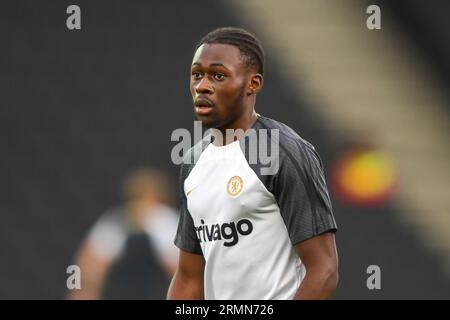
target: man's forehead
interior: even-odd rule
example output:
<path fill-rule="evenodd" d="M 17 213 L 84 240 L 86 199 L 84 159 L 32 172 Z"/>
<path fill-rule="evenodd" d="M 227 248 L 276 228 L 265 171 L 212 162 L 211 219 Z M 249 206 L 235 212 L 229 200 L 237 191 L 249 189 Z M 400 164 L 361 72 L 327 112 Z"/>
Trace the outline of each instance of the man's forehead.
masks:
<path fill-rule="evenodd" d="M 227 44 L 202 44 L 197 50 L 194 55 L 193 59 L 192 64 L 199 64 L 203 65 L 218 64 L 222 64 L 229 67 L 235 66 L 242 65 L 242 59 L 239 48 L 235 46 Z"/>

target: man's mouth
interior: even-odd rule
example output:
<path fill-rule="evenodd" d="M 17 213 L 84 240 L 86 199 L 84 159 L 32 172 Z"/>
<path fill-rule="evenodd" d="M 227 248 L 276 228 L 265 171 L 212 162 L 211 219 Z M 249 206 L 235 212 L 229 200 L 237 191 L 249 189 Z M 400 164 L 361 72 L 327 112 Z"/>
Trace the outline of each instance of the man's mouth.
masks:
<path fill-rule="evenodd" d="M 195 110 L 197 115 L 206 115 L 212 111 L 213 107 L 213 103 L 209 99 L 201 98 L 200 98 L 195 101 Z"/>
<path fill-rule="evenodd" d="M 195 110 L 198 115 L 205 115 L 211 112 L 212 108 L 211 106 L 205 105 L 196 105 Z"/>

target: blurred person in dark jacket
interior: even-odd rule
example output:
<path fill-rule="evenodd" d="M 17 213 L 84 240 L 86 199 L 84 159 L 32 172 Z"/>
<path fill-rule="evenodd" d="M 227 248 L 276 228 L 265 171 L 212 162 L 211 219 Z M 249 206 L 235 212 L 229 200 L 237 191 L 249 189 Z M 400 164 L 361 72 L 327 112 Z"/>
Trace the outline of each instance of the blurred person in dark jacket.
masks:
<path fill-rule="evenodd" d="M 75 264 L 81 268 L 81 289 L 71 291 L 67 297 L 71 299 L 164 299 L 171 278 L 176 268 L 178 256 L 178 250 L 173 243 L 178 221 L 178 215 L 170 205 L 171 197 L 168 179 L 164 174 L 156 170 L 143 168 L 132 172 L 124 179 L 123 188 L 124 204 L 106 211 L 99 218 L 88 234 L 77 253 Z"/>

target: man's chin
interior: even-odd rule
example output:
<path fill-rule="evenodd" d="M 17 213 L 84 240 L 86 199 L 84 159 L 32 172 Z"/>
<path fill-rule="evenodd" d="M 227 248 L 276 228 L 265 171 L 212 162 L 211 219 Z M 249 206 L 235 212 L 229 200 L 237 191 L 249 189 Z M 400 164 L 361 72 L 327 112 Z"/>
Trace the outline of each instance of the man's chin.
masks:
<path fill-rule="evenodd" d="M 195 115 L 195 119 L 202 122 L 202 126 L 209 129 L 212 128 L 216 128 L 220 126 L 220 121 L 217 120 L 210 117 L 204 116 Z"/>

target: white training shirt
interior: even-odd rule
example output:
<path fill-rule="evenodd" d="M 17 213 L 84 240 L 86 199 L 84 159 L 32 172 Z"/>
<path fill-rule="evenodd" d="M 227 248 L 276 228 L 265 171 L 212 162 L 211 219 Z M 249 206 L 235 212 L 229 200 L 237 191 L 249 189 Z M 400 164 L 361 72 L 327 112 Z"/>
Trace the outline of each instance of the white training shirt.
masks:
<path fill-rule="evenodd" d="M 204 299 L 292 299 L 305 275 L 305 270 L 293 246 L 320 233 L 337 230 L 324 177 L 321 161 L 313 146 L 298 136 L 292 129 L 281 123 L 261 116 L 252 127 L 257 131 L 278 129 L 279 141 L 277 162 L 278 171 L 263 175 L 263 165 L 259 158 L 255 162 L 250 153 L 248 137 L 220 147 L 214 145 L 205 139 L 191 149 L 181 168 L 182 203 L 180 219 L 175 244 L 182 250 L 203 255 L 205 260 L 204 281 Z M 269 133 L 265 138 L 269 146 L 274 137 Z M 192 154 L 200 154 L 196 162 L 192 161 Z"/>

